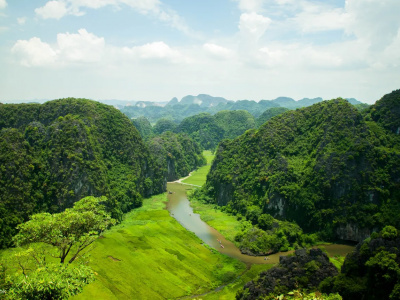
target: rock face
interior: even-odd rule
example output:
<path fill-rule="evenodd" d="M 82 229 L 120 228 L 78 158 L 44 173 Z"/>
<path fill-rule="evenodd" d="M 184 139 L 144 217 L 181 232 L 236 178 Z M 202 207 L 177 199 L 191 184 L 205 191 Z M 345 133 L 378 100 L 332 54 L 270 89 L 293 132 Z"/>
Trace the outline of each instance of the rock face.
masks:
<path fill-rule="evenodd" d="M 378 229 L 360 228 L 355 224 L 347 223 L 348 224 L 343 224 L 339 225 L 336 229 L 336 234 L 338 238 L 342 240 L 355 241 L 361 242 L 370 236 L 372 232 L 377 230 Z"/>
<path fill-rule="evenodd" d="M 0 216 L 2 223 L 0 231 L 0 248 L 9 245 L 16 225 L 26 220 L 28 216 L 38 212 L 60 212 L 85 196 L 106 196 L 109 202 L 107 204 L 114 217 L 120 217 L 122 213 L 141 205 L 142 197 L 165 191 L 164 177 L 155 166 L 148 149 L 130 120 L 115 108 L 89 100 L 71 98 L 47 102 L 41 105 L 37 104 L 1 105 L 0 110 Z"/>
<path fill-rule="evenodd" d="M 257 205 L 262 211 L 277 218 L 295 222 L 307 232 L 322 232 L 326 238 L 338 238 L 360 242 L 374 231 L 385 224 L 397 225 L 400 221 L 394 216 L 400 214 L 400 141 L 395 131 L 399 125 L 400 114 L 396 113 L 400 107 L 400 91 L 385 96 L 367 111 L 363 115 L 343 98 L 322 102 L 309 107 L 287 112 L 271 119 L 257 130 L 250 130 L 234 140 L 226 140 L 220 143 L 204 189 L 205 193 L 220 205 L 228 205 L 231 211 L 246 216 L 248 207 Z M 385 112 L 390 116 L 389 121 L 385 124 Z"/>
<path fill-rule="evenodd" d="M 325 278 L 334 276 L 338 274 L 338 270 L 329 260 L 328 256 L 320 249 L 311 249 L 307 251 L 306 249 L 295 250 L 294 256 L 280 257 L 280 262 L 278 266 L 260 273 L 259 278 L 255 281 L 248 282 L 241 291 L 238 292 L 236 299 L 241 300 L 260 299 L 273 293 L 278 295 L 298 288 L 309 289 L 316 288 Z"/>

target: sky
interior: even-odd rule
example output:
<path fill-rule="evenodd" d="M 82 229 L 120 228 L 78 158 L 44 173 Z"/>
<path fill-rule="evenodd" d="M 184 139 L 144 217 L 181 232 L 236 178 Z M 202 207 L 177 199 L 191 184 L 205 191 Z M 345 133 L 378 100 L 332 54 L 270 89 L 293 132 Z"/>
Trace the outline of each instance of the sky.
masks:
<path fill-rule="evenodd" d="M 291 97 L 295 99 L 321 97 L 325 99 L 354 98 L 366 103 L 373 103 L 384 95 L 400 87 L 400 0 L 392 0 L 157 0 L 0 0 L 0 101 L 17 100 L 53 99 L 75 97 L 99 100 L 111 99 L 153 101 L 167 101 L 174 97 L 181 98 L 186 95 L 208 94 L 234 100 L 269 100 L 281 96 Z"/>

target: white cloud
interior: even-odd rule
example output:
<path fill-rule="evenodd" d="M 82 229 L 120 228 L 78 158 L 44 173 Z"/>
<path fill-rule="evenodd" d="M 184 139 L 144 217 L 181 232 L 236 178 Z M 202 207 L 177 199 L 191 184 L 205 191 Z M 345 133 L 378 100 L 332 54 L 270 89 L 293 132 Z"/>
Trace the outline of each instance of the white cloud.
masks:
<path fill-rule="evenodd" d="M 19 17 L 21 18 L 17 18 L 17 21 L 19 25 L 24 25 L 26 22 L 26 17 Z"/>
<path fill-rule="evenodd" d="M 149 15 L 158 19 L 159 20 L 168 24 L 172 27 L 189 35 L 193 35 L 193 34 L 183 20 L 176 11 L 164 7 L 159 0 L 53 0 L 48 2 L 42 7 L 35 9 L 36 14 L 42 18 L 47 19 L 51 18 L 55 19 L 59 19 L 67 15 L 81 16 L 85 15 L 85 11 L 81 10 L 86 8 L 93 9 L 99 9 L 108 6 L 112 6 L 120 10 L 123 6 L 127 6 L 144 15 Z"/>
<path fill-rule="evenodd" d="M 4 9 L 7 5 L 7 4 L 6 0 L 0 0 L 0 9 Z"/>
<path fill-rule="evenodd" d="M 207 43 L 203 45 L 203 49 L 214 58 L 223 59 L 227 59 L 232 58 L 234 54 L 233 51 L 227 48 L 211 43 Z"/>
<path fill-rule="evenodd" d="M 381 57 L 381 63 L 386 66 L 389 66 L 400 67 L 400 29 L 399 29 L 396 36 L 392 41 L 392 42 L 389 46 L 385 48 Z"/>
<path fill-rule="evenodd" d="M 358 38 L 367 40 L 371 42 L 373 48 L 381 49 L 384 48 L 396 38 L 398 30 L 400 27 L 400 19 L 398 13 L 400 10 L 400 1 L 396 0 L 387 0 L 383 1 L 375 0 L 353 0 L 351 1 L 346 1 L 345 8 L 350 17 L 349 22 L 346 28 L 347 33 L 353 34 Z"/>
<path fill-rule="evenodd" d="M 64 1 L 50 1 L 45 4 L 45 6 L 35 9 L 35 13 L 39 16 L 44 19 L 52 19 L 50 18 L 56 19 L 60 19 L 66 15 L 67 15 L 68 11 L 66 7 L 66 5 Z"/>
<path fill-rule="evenodd" d="M 64 33 L 57 34 L 57 43 L 59 51 L 59 55 L 62 61 L 71 62 L 81 62 L 86 63 L 99 61 L 101 59 L 105 45 L 104 38 L 95 36 L 94 34 L 88 32 L 84 29 L 80 29 L 77 34 Z"/>
<path fill-rule="evenodd" d="M 105 45 L 104 38 L 98 37 L 91 33 L 89 33 L 84 29 L 80 29 L 77 34 L 61 33 L 57 35 L 57 44 L 53 46 L 47 43 L 41 41 L 39 37 L 34 37 L 29 40 L 18 40 L 11 50 L 13 54 L 17 57 L 21 65 L 29 67 L 42 66 L 60 66 L 72 63 L 91 63 L 100 61 L 102 57 Z"/>
<path fill-rule="evenodd" d="M 259 49 L 259 62 L 269 67 L 277 66 L 281 66 L 286 61 L 285 58 L 287 58 L 287 52 L 282 49 L 281 47 L 277 48 L 277 47 L 273 48 L 269 47 L 264 47 Z"/>
<path fill-rule="evenodd" d="M 239 8 L 243 11 L 252 12 L 257 12 L 261 10 L 263 4 L 263 0 L 238 0 L 239 4 Z"/>
<path fill-rule="evenodd" d="M 148 13 L 152 11 L 158 10 L 160 5 L 160 0 L 65 0 L 69 3 L 72 10 L 78 10 L 81 8 L 85 8 L 98 9 L 110 5 L 114 6 L 118 6 L 122 4 L 126 5 L 144 14 Z"/>
<path fill-rule="evenodd" d="M 177 50 L 170 48 L 168 45 L 161 41 L 155 42 L 146 44 L 141 46 L 137 46 L 130 48 L 126 48 L 128 47 L 123 48 L 123 53 L 128 57 L 138 58 L 144 60 L 151 60 L 164 61 L 168 62 L 177 63 L 185 60 L 182 54 Z"/>
<path fill-rule="evenodd" d="M 252 12 L 253 13 L 245 13 L 241 14 L 240 18 L 239 27 L 240 32 L 246 36 L 251 37 L 257 40 L 263 35 L 271 23 L 272 22 L 270 18 L 262 16 L 262 15 Z"/>
<path fill-rule="evenodd" d="M 18 40 L 11 50 L 14 55 L 19 59 L 21 65 L 29 67 L 33 66 L 37 66 L 48 65 L 54 63 L 56 59 L 57 54 L 55 50 L 48 44 L 41 41 L 40 38 L 34 37 L 29 40 Z"/>
<path fill-rule="evenodd" d="M 299 28 L 304 32 L 313 32 L 335 30 L 342 30 L 345 28 L 349 21 L 350 16 L 346 13 L 345 13 L 343 8 L 334 8 L 319 4 L 309 3 L 304 3 L 302 11 L 295 16 L 294 19 L 297 28 Z"/>

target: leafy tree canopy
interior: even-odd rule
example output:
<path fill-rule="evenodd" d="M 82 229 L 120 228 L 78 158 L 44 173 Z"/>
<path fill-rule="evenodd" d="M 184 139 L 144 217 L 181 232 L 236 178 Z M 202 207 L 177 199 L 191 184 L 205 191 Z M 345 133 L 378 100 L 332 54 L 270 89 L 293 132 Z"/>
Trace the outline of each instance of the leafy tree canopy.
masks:
<path fill-rule="evenodd" d="M 57 257 L 60 258 L 60 262 L 63 263 L 68 255 L 72 254 L 68 262 L 71 263 L 79 256 L 81 252 L 96 240 L 101 233 L 115 222 L 105 210 L 104 203 L 108 200 L 104 197 L 97 198 L 92 196 L 88 196 L 75 203 L 73 207 L 65 210 L 64 212 L 54 214 L 44 213 L 36 214 L 30 217 L 30 220 L 17 226 L 19 233 L 13 238 L 17 246 L 24 246 L 33 243 L 42 243 L 50 245 L 56 248 L 58 252 Z"/>

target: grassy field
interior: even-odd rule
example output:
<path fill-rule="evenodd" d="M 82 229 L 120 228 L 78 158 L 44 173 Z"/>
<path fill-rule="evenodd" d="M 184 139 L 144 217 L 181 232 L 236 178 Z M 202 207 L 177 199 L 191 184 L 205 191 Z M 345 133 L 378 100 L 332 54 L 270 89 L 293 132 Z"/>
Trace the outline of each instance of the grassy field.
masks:
<path fill-rule="evenodd" d="M 211 292 L 211 293 L 202 296 L 198 299 L 207 300 L 228 300 L 235 299 L 235 296 L 238 290 L 242 289 L 245 284 L 250 281 L 255 280 L 255 279 L 261 271 L 267 270 L 273 267 L 273 265 L 263 264 L 259 265 L 252 265 L 250 269 L 247 271 L 234 282 L 226 286 L 220 290 Z"/>
<path fill-rule="evenodd" d="M 222 255 L 202 244 L 201 240 L 192 233 L 183 228 L 174 218 L 170 217 L 168 211 L 164 210 L 166 198 L 166 193 L 145 200 L 142 207 L 127 214 L 124 221 L 104 234 L 104 238 L 100 239 L 96 242 L 96 247 L 91 253 L 91 260 L 90 265 L 97 274 L 97 281 L 85 287 L 83 293 L 72 299 L 173 299 L 188 295 L 201 294 L 233 280 L 239 274 L 245 270 L 245 265 L 238 261 Z"/>
<path fill-rule="evenodd" d="M 221 211 L 219 208 L 215 208 L 215 204 L 206 204 L 192 198 L 190 200 L 190 204 L 193 208 L 194 212 L 199 214 L 202 220 L 221 233 L 227 239 L 234 242 L 234 238 L 239 231 L 240 233 L 241 222 L 234 216 Z"/>
<path fill-rule="evenodd" d="M 213 155 L 211 151 L 206 150 L 202 152 L 204 153 L 203 154 L 207 160 L 207 165 L 204 166 L 199 168 L 198 170 L 194 171 L 190 177 L 182 181 L 184 183 L 196 185 L 201 186 L 206 182 L 206 177 L 210 169 L 212 161 L 214 158 L 214 153 Z"/>

